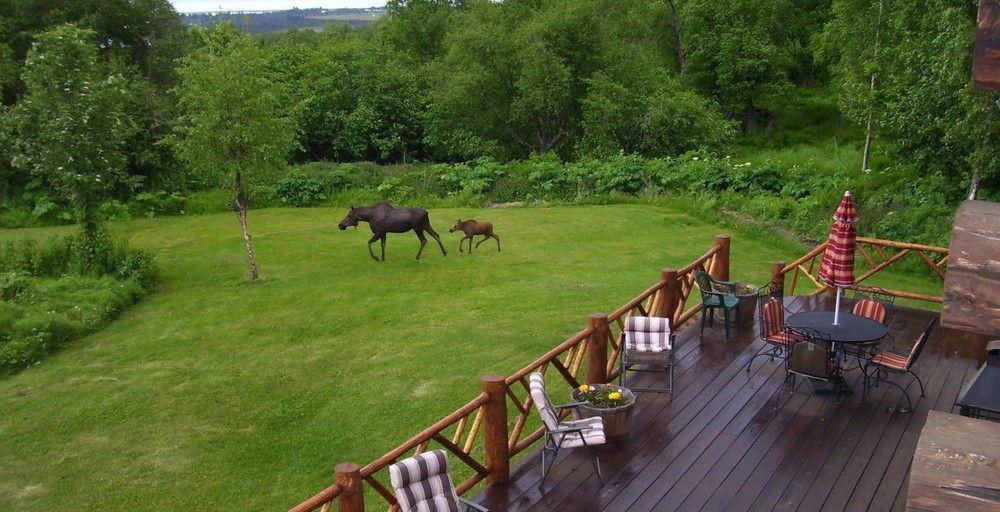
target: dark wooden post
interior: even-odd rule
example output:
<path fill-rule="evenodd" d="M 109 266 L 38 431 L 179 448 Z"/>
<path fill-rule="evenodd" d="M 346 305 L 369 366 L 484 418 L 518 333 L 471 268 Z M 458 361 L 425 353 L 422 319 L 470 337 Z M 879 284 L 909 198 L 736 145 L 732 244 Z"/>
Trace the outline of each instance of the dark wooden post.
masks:
<path fill-rule="evenodd" d="M 731 240 L 729 235 L 717 235 L 715 238 L 715 245 L 722 248 L 716 253 L 714 262 L 711 269 L 711 274 L 715 279 L 723 281 L 729 281 L 730 277 L 730 256 Z"/>
<path fill-rule="evenodd" d="M 481 378 L 482 389 L 488 395 L 488 400 L 484 406 L 484 412 L 483 421 L 485 428 L 484 448 L 487 466 L 490 470 L 489 483 L 494 484 L 501 484 L 507 482 L 509 478 L 508 424 L 506 398 L 506 385 L 504 377 L 497 375 L 486 375 Z"/>
<path fill-rule="evenodd" d="M 678 303 L 681 294 L 678 279 L 678 270 L 666 268 L 661 270 L 661 281 L 662 285 L 661 292 L 661 296 L 655 316 L 663 318 L 671 318 L 671 328 L 676 329 L 672 322 L 676 320 L 674 317 L 678 307 Z"/>
<path fill-rule="evenodd" d="M 359 466 L 351 462 L 338 464 L 335 468 L 334 474 L 336 483 L 341 489 L 338 499 L 338 512 L 364 512 L 364 503 L 363 480 L 361 475 Z"/>
<path fill-rule="evenodd" d="M 773 263 L 771 275 L 771 281 L 774 293 L 780 293 L 783 297 L 784 295 L 785 274 L 783 272 L 786 263 L 782 261 L 777 261 Z"/>
<path fill-rule="evenodd" d="M 607 345 L 610 334 L 608 317 L 604 314 L 600 313 L 594 313 L 588 316 L 588 324 L 591 329 L 591 333 L 588 340 L 588 352 L 587 373 L 586 382 L 589 384 L 602 384 L 607 382 Z"/>

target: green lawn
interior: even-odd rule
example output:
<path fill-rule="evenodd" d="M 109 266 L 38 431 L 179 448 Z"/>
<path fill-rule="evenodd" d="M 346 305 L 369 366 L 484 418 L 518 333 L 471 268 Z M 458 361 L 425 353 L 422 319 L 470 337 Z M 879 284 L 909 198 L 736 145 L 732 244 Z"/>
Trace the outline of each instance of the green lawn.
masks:
<path fill-rule="evenodd" d="M 656 280 L 661 267 L 683 265 L 704 252 L 717 232 L 733 233 L 733 278 L 763 283 L 774 259 L 792 259 L 805 251 L 789 241 L 688 215 L 689 206 L 677 200 L 661 206 L 636 205 L 432 211 L 432 219 L 447 243 L 448 257 L 429 244 L 421 262 L 413 259 L 418 244 L 412 234 L 389 236 L 387 263 L 371 262 L 365 248 L 367 229 L 337 231 L 342 209 L 277 209 L 252 212 L 250 217 L 264 283 L 245 285 L 244 256 L 235 215 L 219 215 L 142 220 L 114 226 L 113 231 L 154 252 L 162 272 L 161 289 L 105 328 L 20 374 L 0 379 L 0 510 L 283 510 L 329 484 L 334 463 L 349 460 L 366 462 L 476 395 L 481 373 L 510 373 L 584 326 L 587 313 L 613 309 Z M 446 233 L 454 217 L 491 219 L 504 243 L 502 254 L 483 248 L 472 257 L 457 252 L 458 235 Z M 51 234 L 59 229 L 0 232 L 0 239 Z M 920 278 L 909 278 L 912 290 L 935 286 Z"/>

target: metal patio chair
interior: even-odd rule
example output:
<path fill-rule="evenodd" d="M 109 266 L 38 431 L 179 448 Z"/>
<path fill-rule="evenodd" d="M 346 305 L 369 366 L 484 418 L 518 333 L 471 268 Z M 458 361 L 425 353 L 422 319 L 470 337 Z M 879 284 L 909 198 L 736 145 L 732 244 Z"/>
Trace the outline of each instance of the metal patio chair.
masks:
<path fill-rule="evenodd" d="M 559 414 L 561 410 L 582 405 L 578 402 L 553 405 L 546 392 L 544 377 L 540 372 L 535 372 L 530 375 L 529 384 L 530 394 L 544 425 L 544 442 L 541 453 L 542 478 L 539 484 L 539 490 L 544 492 L 544 481 L 561 448 L 585 448 L 589 450 L 594 471 L 603 485 L 604 480 L 600 468 L 600 461 L 594 446 L 605 444 L 606 440 L 602 418 L 598 417 L 566 421 L 560 421 Z M 546 466 L 546 456 L 551 452 L 551 461 Z"/>
<path fill-rule="evenodd" d="M 852 310 L 853 314 L 869 318 L 883 324 L 887 324 L 890 311 L 894 303 L 894 298 L 883 290 L 878 288 L 868 288 L 865 290 L 856 290 L 853 295 L 856 300 Z"/>
<path fill-rule="evenodd" d="M 416 455 L 393 464 L 389 468 L 391 483 L 401 512 L 490 512 L 487 508 L 457 496 L 450 473 L 448 459 L 445 450 L 435 450 Z"/>
<path fill-rule="evenodd" d="M 621 335 L 622 351 L 622 359 L 620 375 L 620 385 L 633 391 L 654 392 L 672 394 L 674 366 L 674 346 L 675 336 L 670 327 L 670 318 L 632 316 L 627 318 Z M 630 388 L 627 384 L 627 375 L 629 371 L 635 372 L 668 373 L 668 383 L 666 388 Z"/>
<path fill-rule="evenodd" d="M 768 357 L 773 361 L 776 356 L 783 359 L 787 371 L 788 359 L 792 345 L 802 340 L 802 335 L 785 324 L 786 309 L 782 299 L 774 296 L 774 292 L 766 286 L 758 295 L 758 322 L 759 336 L 765 343 L 765 347 L 752 357 L 746 366 L 746 370 L 749 374 L 753 360 L 760 356 Z"/>
<path fill-rule="evenodd" d="M 921 392 L 920 397 L 925 397 L 924 387 L 918 375 L 912 370 L 940 319 L 939 315 L 930 322 L 918 337 L 910 351 L 907 355 L 886 351 L 877 351 L 867 366 L 863 368 L 866 383 L 865 393 L 867 389 L 867 382 L 873 377 L 876 386 L 883 381 L 899 389 L 907 399 L 907 411 L 912 412 L 912 402 L 906 388 L 887 378 L 891 374 L 897 375 L 910 374 L 918 382 Z M 871 366 L 874 373 L 868 373 Z"/>
<path fill-rule="evenodd" d="M 796 377 L 803 377 L 809 382 L 815 392 L 819 390 L 817 383 L 834 383 L 835 388 L 831 394 L 836 394 L 843 382 L 840 373 L 840 369 L 835 361 L 833 343 L 827 334 L 812 329 L 800 328 L 789 328 L 798 340 L 791 346 L 787 369 L 788 376 L 791 380 L 791 388 L 793 392 L 797 386 Z"/>
<path fill-rule="evenodd" d="M 710 326 L 714 325 L 715 310 L 723 311 L 726 340 L 730 340 L 731 322 L 730 313 L 733 312 L 733 322 L 739 323 L 739 299 L 736 295 L 736 285 L 733 283 L 714 279 L 709 273 L 703 271 L 697 273 L 694 278 L 702 297 L 702 305 L 701 332 L 703 336 L 706 322 Z"/>

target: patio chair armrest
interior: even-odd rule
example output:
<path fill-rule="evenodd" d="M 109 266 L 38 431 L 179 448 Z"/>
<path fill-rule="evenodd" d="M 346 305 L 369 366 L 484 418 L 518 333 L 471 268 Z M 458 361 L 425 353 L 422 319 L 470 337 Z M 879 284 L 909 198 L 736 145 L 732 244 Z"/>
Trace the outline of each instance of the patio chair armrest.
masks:
<path fill-rule="evenodd" d="M 582 432 L 586 427 L 562 427 L 554 429 L 547 431 L 550 433 L 565 433 Z"/>
<path fill-rule="evenodd" d="M 587 403 L 583 402 L 568 402 L 570 403 L 558 404 L 552 406 L 556 409 L 559 410 L 567 408 L 574 408 Z"/>
<path fill-rule="evenodd" d="M 467 512 L 473 510 L 481 512 L 489 512 L 489 510 L 481 505 L 475 503 L 462 497 L 458 497 L 458 500 L 467 507 Z"/>

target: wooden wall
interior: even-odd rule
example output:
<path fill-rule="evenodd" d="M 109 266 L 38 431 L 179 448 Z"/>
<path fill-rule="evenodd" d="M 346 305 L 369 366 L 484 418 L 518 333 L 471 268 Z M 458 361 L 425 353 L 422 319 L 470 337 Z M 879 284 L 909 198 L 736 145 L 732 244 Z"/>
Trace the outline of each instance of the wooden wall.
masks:
<path fill-rule="evenodd" d="M 945 282 L 941 325 L 969 332 L 1000 338 L 1000 203 L 981 201 L 964 201 L 957 214 L 951 240 Z"/>
<path fill-rule="evenodd" d="M 991 91 L 1000 91 L 1000 0 L 981 0 L 978 15 L 977 29 L 974 46 L 974 55 L 972 77 L 975 88 Z"/>

